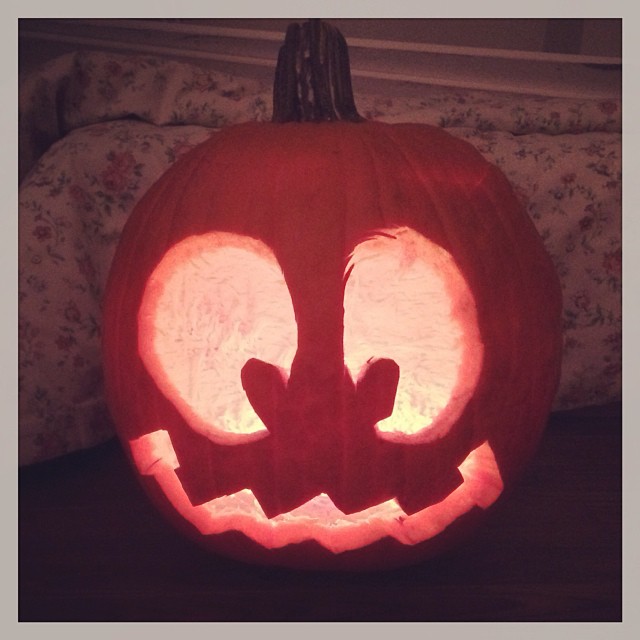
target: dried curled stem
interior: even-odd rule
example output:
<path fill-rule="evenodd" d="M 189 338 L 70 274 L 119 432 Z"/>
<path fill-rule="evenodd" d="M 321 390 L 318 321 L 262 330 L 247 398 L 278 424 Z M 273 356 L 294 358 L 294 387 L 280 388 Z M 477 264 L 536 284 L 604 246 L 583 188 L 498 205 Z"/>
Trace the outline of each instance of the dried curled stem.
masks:
<path fill-rule="evenodd" d="M 294 22 L 288 27 L 284 43 L 279 52 L 274 83 L 272 121 L 277 122 L 314 122 L 340 120 L 357 122 L 365 120 L 357 113 L 352 88 L 347 44 L 339 30 L 319 19 L 312 19 L 300 25 Z"/>

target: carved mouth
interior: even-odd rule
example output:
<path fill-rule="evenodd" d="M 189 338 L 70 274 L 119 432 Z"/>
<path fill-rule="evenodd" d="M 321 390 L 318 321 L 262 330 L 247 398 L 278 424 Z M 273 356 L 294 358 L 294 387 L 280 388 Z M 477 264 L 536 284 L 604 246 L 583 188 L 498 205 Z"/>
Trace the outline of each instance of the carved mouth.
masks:
<path fill-rule="evenodd" d="M 442 501 L 410 515 L 406 514 L 394 499 L 356 513 L 346 514 L 336 508 L 328 495 L 322 493 L 295 509 L 268 519 L 251 490 L 246 489 L 234 494 L 220 497 L 200 505 L 192 505 L 175 471 L 179 466 L 169 433 L 164 430 L 158 430 L 130 442 L 134 461 L 141 475 L 152 475 L 172 505 L 180 515 L 195 526 L 202 535 L 211 535 L 233 530 L 238 530 L 265 548 L 276 548 L 313 539 L 335 554 L 365 546 L 385 537 L 392 537 L 406 545 L 414 545 L 436 536 L 462 515 L 476 506 L 485 509 L 495 502 L 502 492 L 503 484 L 494 454 L 487 441 L 472 451 L 458 468 L 465 481 Z"/>

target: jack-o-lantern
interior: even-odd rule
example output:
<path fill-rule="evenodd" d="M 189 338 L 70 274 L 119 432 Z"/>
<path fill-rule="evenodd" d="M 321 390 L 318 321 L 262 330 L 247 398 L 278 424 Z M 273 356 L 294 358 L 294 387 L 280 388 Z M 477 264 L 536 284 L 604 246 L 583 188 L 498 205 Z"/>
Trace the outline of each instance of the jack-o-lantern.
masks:
<path fill-rule="evenodd" d="M 290 28 L 279 62 L 274 122 L 237 125 L 220 132 L 181 159 L 145 195 L 127 223 L 111 270 L 104 308 L 104 355 L 108 400 L 120 436 L 144 486 L 160 509 L 181 529 L 211 549 L 248 561 L 314 568 L 378 568 L 416 561 L 444 550 L 468 533 L 512 483 L 535 451 L 556 390 L 560 357 L 560 290 L 555 271 L 539 237 L 503 174 L 468 144 L 435 127 L 362 121 L 353 108 L 348 80 L 325 48 L 343 40 L 330 26 L 314 23 Z M 308 65 L 316 104 L 307 103 L 304 76 Z M 297 64 L 300 47 L 311 47 L 310 64 Z M 321 76 L 341 78 L 329 92 L 320 87 Z"/>

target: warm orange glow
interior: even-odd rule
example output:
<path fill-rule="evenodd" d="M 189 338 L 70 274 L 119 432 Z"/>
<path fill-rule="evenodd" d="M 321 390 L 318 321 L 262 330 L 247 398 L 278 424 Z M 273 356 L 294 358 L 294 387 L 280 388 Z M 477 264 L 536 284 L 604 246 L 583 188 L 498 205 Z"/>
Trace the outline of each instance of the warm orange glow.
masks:
<path fill-rule="evenodd" d="M 495 502 L 503 490 L 503 484 L 493 452 L 487 441 L 473 451 L 459 467 L 465 481 L 442 501 L 408 516 L 393 499 L 360 512 L 346 515 L 336 508 L 328 496 L 319 495 L 296 509 L 269 519 L 265 515 L 251 491 L 246 489 L 233 495 L 220 497 L 198 506 L 192 504 L 175 472 L 179 465 L 168 432 L 159 430 L 130 442 L 135 463 L 141 475 L 153 475 L 177 512 L 196 527 L 204 535 L 218 534 L 230 530 L 240 531 L 266 548 L 276 548 L 310 539 L 315 540 L 334 553 L 338 553 L 362 547 L 388 535 L 407 545 L 413 545 L 433 537 L 441 532 L 459 517 L 476 506 L 485 509 Z"/>
<path fill-rule="evenodd" d="M 176 406 L 191 428 L 220 445 L 237 445 L 268 435 L 242 387 L 240 371 L 252 357 L 280 368 L 287 380 L 297 350 L 297 327 L 290 290 L 273 252 L 262 241 L 226 232 L 213 232 L 183 240 L 166 253 L 147 282 L 138 317 L 140 357 L 160 390 Z M 356 382 L 372 359 L 391 359 L 399 366 L 400 376 L 392 415 L 376 425 L 381 437 L 402 442 L 425 442 L 442 437 L 460 415 L 475 389 L 484 357 L 473 297 L 451 255 L 410 228 L 382 230 L 355 246 L 345 270 L 343 343 L 345 364 Z M 390 536 L 409 546 L 433 537 L 473 507 L 487 508 L 502 493 L 502 481 L 493 453 L 487 442 L 472 451 L 458 468 L 465 480 L 442 501 L 409 515 L 393 499 L 356 513 L 344 514 L 324 492 L 287 513 L 268 518 L 250 488 L 194 506 L 175 472 L 179 465 L 168 431 L 160 429 L 129 443 L 140 474 L 153 475 L 174 508 L 205 536 L 229 530 L 240 531 L 269 549 L 312 538 L 336 554 Z M 305 424 L 293 428 L 314 428 Z"/>
<path fill-rule="evenodd" d="M 412 229 L 402 228 L 383 232 L 358 245 L 351 258 L 352 269 L 345 288 L 344 349 L 346 363 L 354 379 L 370 357 L 392 358 L 400 367 L 400 376 L 393 413 L 390 417 L 378 423 L 377 429 L 387 437 L 400 440 L 403 434 L 420 434 L 420 441 L 426 441 L 442 436 L 458 417 L 473 394 L 481 368 L 483 349 L 477 325 L 476 310 L 472 294 L 451 256 L 443 249 Z"/>
<path fill-rule="evenodd" d="M 267 433 L 241 386 L 240 370 L 251 357 L 279 366 L 287 377 L 297 348 L 297 329 L 291 297 L 282 272 L 272 251 L 260 240 L 225 232 L 213 232 L 187 238 L 168 251 L 149 279 L 138 316 L 140 357 L 161 391 L 171 400 L 193 429 L 220 444 L 235 444 L 261 437 Z M 376 425 L 383 437 L 400 441 L 408 435 L 423 442 L 442 436 L 458 417 L 474 391 L 484 355 L 472 296 L 451 255 L 410 228 L 381 231 L 356 246 L 350 258 L 344 296 L 344 352 L 346 365 L 355 381 L 371 358 L 392 358 L 401 368 L 393 414 Z"/>
<path fill-rule="evenodd" d="M 221 444 L 228 444 L 266 435 L 267 431 L 251 406 L 241 384 L 240 371 L 249 358 L 260 358 L 288 371 L 296 351 L 297 330 L 291 299 L 281 270 L 272 252 L 261 241 L 229 233 L 216 232 L 188 238 L 168 251 L 149 279 L 138 316 L 140 356 L 160 390 L 169 398 L 194 430 Z"/>

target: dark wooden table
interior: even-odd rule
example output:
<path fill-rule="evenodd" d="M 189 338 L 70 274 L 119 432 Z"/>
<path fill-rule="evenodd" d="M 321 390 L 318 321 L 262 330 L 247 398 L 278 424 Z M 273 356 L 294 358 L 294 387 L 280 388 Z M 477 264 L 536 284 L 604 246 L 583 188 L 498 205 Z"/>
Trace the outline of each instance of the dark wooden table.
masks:
<path fill-rule="evenodd" d="M 536 459 L 513 494 L 500 505 L 484 528 L 466 545 L 449 555 L 417 566 L 373 574 L 321 574 L 255 567 L 207 554 L 177 534 L 156 513 L 142 493 L 116 441 L 90 450 L 19 471 L 19 621 L 602 621 L 622 620 L 622 553 L 621 406 L 615 405 L 553 415 Z"/>

